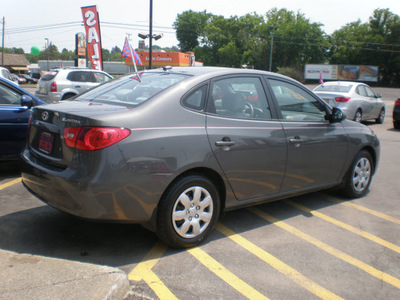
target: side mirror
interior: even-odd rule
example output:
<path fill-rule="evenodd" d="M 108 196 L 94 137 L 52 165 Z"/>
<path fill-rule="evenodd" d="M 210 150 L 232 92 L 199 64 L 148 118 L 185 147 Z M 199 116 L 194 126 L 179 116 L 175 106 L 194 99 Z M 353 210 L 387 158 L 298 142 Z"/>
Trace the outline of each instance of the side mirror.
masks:
<path fill-rule="evenodd" d="M 338 123 L 344 120 L 345 120 L 346 116 L 340 108 L 334 107 L 330 116 L 329 121 L 332 123 Z"/>
<path fill-rule="evenodd" d="M 32 97 L 25 95 L 24 94 L 21 98 L 21 106 L 25 106 L 29 108 L 28 109 L 32 108 L 34 106 L 34 102 L 32 98 Z"/>

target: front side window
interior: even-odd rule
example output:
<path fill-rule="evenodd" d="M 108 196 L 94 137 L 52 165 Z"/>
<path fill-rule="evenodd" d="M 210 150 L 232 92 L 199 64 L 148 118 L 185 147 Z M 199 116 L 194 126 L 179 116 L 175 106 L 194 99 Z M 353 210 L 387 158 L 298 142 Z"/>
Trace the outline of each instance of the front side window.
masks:
<path fill-rule="evenodd" d="M 324 121 L 327 113 L 325 105 L 297 86 L 287 82 L 269 79 L 269 82 L 276 99 L 282 115 L 282 120 L 297 121 Z"/>
<path fill-rule="evenodd" d="M 211 97 L 214 105 L 215 113 L 221 116 L 234 118 L 255 119 L 272 119 L 262 84 L 258 77 L 233 77 L 217 80 L 213 83 L 211 91 L 212 91 Z"/>
<path fill-rule="evenodd" d="M 101 83 L 111 80 L 112 78 L 103 73 L 98 72 L 94 72 L 93 74 L 95 78 L 96 82 Z"/>

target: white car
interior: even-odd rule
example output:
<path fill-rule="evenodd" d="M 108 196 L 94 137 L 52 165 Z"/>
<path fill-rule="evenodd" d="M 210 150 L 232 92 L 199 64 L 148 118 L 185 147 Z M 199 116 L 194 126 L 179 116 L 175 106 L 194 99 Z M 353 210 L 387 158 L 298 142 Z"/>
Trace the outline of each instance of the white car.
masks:
<path fill-rule="evenodd" d="M 326 102 L 333 107 L 338 107 L 345 113 L 347 118 L 359 122 L 369 120 L 375 120 L 378 124 L 382 124 L 384 122 L 385 112 L 385 106 L 381 95 L 377 94 L 366 84 L 359 82 L 349 82 L 333 81 L 324 83 L 313 89 L 314 93 L 316 94 Z"/>
<path fill-rule="evenodd" d="M 0 67 L 0 77 L 4 78 L 12 82 L 17 85 L 19 85 L 18 82 L 19 81 L 15 81 L 8 69 L 4 68 L 5 67 Z"/>

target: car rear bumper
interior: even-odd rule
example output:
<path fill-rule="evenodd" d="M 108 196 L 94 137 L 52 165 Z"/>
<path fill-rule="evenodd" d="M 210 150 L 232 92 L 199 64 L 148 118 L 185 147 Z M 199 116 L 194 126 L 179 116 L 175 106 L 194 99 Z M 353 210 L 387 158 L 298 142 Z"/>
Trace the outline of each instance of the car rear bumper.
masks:
<path fill-rule="evenodd" d="M 150 220 L 156 207 L 160 196 L 150 190 L 146 190 L 134 181 L 135 177 L 126 166 L 125 162 L 120 161 L 118 165 L 114 165 L 115 173 L 110 173 L 109 165 L 106 172 L 103 166 L 94 167 L 90 170 L 82 170 L 83 168 L 72 169 L 68 167 L 63 170 L 48 167 L 31 155 L 29 151 L 25 150 L 22 156 L 22 164 L 21 168 L 23 184 L 29 191 L 45 203 L 59 210 L 81 218 L 109 221 L 136 223 L 145 223 Z M 115 160 L 110 163 L 115 164 Z"/>
<path fill-rule="evenodd" d="M 52 92 L 48 94 L 44 94 L 36 92 L 35 91 L 35 96 L 39 98 L 48 103 L 55 103 L 61 101 L 61 93 L 53 92 Z"/>

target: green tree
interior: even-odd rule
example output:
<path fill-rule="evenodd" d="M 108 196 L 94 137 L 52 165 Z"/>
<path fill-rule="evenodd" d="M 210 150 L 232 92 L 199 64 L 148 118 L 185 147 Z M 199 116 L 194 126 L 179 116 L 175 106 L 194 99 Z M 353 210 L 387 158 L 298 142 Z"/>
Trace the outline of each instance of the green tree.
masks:
<path fill-rule="evenodd" d="M 194 12 L 191 10 L 182 13 L 177 16 L 176 20 L 173 25 L 176 31 L 176 35 L 181 51 L 185 52 L 188 51 L 192 51 L 203 42 L 202 39 L 205 35 L 204 30 L 207 23 L 212 15 L 205 11 L 201 12 Z"/>

